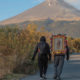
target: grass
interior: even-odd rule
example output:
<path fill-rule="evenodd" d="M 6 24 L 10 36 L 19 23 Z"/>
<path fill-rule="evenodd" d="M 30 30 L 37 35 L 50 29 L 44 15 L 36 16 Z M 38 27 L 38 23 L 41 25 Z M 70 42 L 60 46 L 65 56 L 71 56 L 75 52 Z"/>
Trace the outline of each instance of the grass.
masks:
<path fill-rule="evenodd" d="M 7 74 L 6 77 L 5 75 L 3 79 L 0 80 L 21 80 L 19 79 L 28 75 L 22 74 Z"/>

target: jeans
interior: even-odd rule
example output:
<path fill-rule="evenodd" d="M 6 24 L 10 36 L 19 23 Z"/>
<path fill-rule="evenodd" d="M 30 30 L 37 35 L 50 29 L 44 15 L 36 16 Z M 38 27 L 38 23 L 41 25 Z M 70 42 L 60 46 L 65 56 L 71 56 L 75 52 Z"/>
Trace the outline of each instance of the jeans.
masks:
<path fill-rule="evenodd" d="M 61 56 L 57 55 L 57 57 L 55 54 L 54 59 L 54 75 L 60 77 L 60 75 L 61 75 L 64 63 L 64 57 L 66 56 L 59 55 Z"/>
<path fill-rule="evenodd" d="M 41 58 L 43 59 L 38 59 L 38 64 L 40 72 L 40 76 L 41 78 L 43 74 L 46 75 L 48 64 L 48 58 L 43 58 L 45 59 Z"/>

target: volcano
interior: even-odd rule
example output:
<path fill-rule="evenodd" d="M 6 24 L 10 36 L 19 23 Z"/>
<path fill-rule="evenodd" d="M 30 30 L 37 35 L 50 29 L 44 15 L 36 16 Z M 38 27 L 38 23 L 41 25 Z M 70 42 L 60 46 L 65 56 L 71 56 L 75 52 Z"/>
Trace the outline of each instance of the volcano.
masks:
<path fill-rule="evenodd" d="M 0 24 L 4 25 L 2 24 L 10 24 L 21 23 L 27 21 L 44 20 L 49 18 L 55 20 L 65 20 L 69 21 L 74 20 L 80 20 L 80 11 L 75 8 L 63 0 L 45 0 L 44 2 L 26 11 L 25 11 L 22 13 L 9 19 L 5 20 L 1 22 L 0 23 Z"/>

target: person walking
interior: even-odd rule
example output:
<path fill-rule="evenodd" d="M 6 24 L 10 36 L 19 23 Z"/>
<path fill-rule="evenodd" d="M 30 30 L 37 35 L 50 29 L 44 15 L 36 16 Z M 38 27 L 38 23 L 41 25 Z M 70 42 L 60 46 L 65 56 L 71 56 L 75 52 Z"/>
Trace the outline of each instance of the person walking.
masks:
<path fill-rule="evenodd" d="M 40 72 L 40 79 L 46 79 L 46 74 L 48 66 L 48 60 L 51 60 L 51 56 L 49 44 L 46 42 L 46 40 L 45 36 L 43 36 L 40 38 L 40 42 L 36 45 L 34 52 L 34 54 L 32 58 L 32 61 L 34 61 L 36 55 L 38 52 L 38 64 Z"/>
<path fill-rule="evenodd" d="M 61 80 L 61 77 L 60 77 L 63 69 L 65 57 L 66 55 L 66 59 L 68 62 L 69 58 L 69 48 L 67 44 L 66 46 L 66 50 L 65 54 L 62 53 L 58 54 L 54 54 L 54 78 L 53 76 L 54 79 Z"/>

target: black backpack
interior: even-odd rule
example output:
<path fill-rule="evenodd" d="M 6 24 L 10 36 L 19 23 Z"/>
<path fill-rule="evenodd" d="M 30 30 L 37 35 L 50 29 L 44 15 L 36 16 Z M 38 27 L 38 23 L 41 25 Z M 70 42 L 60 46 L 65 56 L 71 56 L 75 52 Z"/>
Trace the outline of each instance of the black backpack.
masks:
<path fill-rule="evenodd" d="M 47 48 L 47 46 L 45 42 L 41 42 L 40 44 L 39 42 L 38 50 L 39 54 L 42 54 L 40 55 L 44 54 L 48 53 L 47 52 L 46 48 L 47 50 L 46 46 Z"/>

